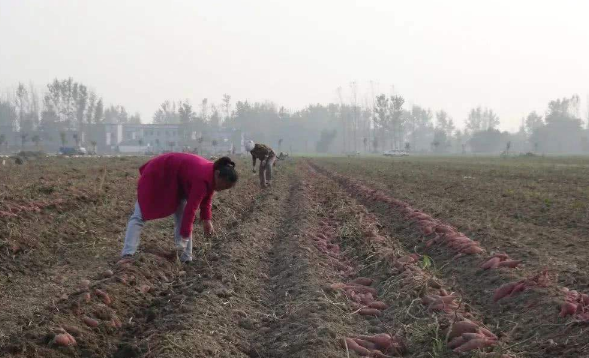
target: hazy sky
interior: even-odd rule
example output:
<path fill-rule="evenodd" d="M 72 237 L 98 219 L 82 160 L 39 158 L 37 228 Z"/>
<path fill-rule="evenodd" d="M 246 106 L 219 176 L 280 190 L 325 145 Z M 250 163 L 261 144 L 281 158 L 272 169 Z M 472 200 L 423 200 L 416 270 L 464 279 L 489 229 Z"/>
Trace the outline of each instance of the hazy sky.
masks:
<path fill-rule="evenodd" d="M 196 106 L 203 97 L 218 103 L 223 93 L 229 93 L 234 100 L 270 100 L 294 110 L 310 103 L 335 101 L 337 86 L 349 92 L 349 83 L 356 80 L 365 94 L 370 95 L 370 80 L 376 83 L 374 90 L 390 93 L 392 87 L 407 100 L 408 105 L 417 104 L 437 110 L 444 108 L 461 125 L 470 108 L 477 105 L 490 106 L 498 112 L 504 129 L 515 130 L 522 116 L 532 110 L 544 111 L 548 100 L 578 93 L 584 101 L 589 93 L 589 1 L 550 1 L 528 0 L 493 1 L 459 0 L 434 1 L 258 0 L 245 1 L 147 0 L 0 0 L 0 89 L 13 86 L 19 81 L 32 81 L 40 87 L 54 78 L 71 77 L 90 86 L 108 102 L 124 104 L 129 112 L 140 111 L 144 121 L 149 120 L 161 102 L 167 99 L 190 99 Z"/>

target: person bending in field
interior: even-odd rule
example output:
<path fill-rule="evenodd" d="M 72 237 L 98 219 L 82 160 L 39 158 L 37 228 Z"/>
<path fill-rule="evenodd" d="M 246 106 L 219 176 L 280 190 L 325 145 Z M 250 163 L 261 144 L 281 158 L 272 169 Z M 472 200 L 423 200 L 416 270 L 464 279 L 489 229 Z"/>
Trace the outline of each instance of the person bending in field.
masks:
<path fill-rule="evenodd" d="M 259 159 L 260 161 L 259 174 L 261 187 L 264 188 L 271 185 L 270 184 L 272 176 L 272 170 L 276 160 L 276 155 L 274 151 L 269 147 L 263 144 L 255 144 L 252 140 L 245 142 L 245 147 L 247 151 L 251 153 L 253 162 L 253 172 L 256 173 L 256 160 Z"/>
<path fill-rule="evenodd" d="M 168 153 L 156 157 L 150 160 L 139 169 L 140 173 L 137 190 L 137 200 L 134 211 L 128 222 L 124 245 L 121 255 L 124 258 L 131 257 L 137 250 L 140 239 L 140 233 L 146 221 L 162 218 L 173 215 L 175 222 L 174 238 L 176 247 L 182 262 L 192 262 L 192 234 L 196 211 L 200 207 L 200 218 L 203 222 L 204 235 L 211 235 L 215 232 L 211 221 L 212 215 L 212 198 L 215 191 L 220 191 L 233 188 L 239 178 L 235 168 L 235 163 L 228 157 L 219 158 L 214 163 L 196 155 L 188 153 Z"/>

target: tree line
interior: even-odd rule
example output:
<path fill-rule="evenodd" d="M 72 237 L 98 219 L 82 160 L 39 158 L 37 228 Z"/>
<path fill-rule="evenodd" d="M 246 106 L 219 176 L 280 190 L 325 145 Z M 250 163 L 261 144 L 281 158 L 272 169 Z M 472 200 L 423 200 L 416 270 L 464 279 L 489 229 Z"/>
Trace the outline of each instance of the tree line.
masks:
<path fill-rule="evenodd" d="M 197 131 L 214 131 L 224 128 L 242 131 L 249 138 L 275 146 L 280 150 L 325 153 L 379 153 L 391 149 L 401 149 L 412 152 L 433 153 L 490 153 L 509 152 L 580 153 L 589 151 L 588 132 L 580 115 L 580 99 L 578 95 L 550 101 L 544 114 L 532 112 L 523 119 L 518 133 L 499 131 L 500 117 L 490 108 L 477 106 L 465 114 L 463 129 L 458 129 L 456 120 L 442 109 L 436 111 L 417 105 L 407 106 L 404 96 L 397 94 L 361 95 L 357 83 L 352 82 L 346 92 L 341 87 L 336 90 L 337 101 L 326 104 L 311 104 L 302 109 L 290 110 L 270 102 L 253 102 L 242 100 L 233 103 L 230 95 L 224 94 L 218 104 L 203 98 L 196 107 L 188 100 L 164 100 L 152 116 L 152 122 L 158 124 L 178 124 L 187 133 Z M 0 98 L 0 142 L 6 142 L 3 130 L 10 128 L 24 136 L 31 134 L 30 140 L 37 143 L 41 140 L 38 129 L 79 132 L 88 131 L 92 124 L 109 123 L 142 123 L 139 113 L 129 114 L 123 105 L 105 105 L 103 99 L 87 86 L 70 78 L 52 80 L 40 96 L 33 85 L 18 84 L 16 88 Z M 185 137 L 185 141 L 199 139 Z"/>

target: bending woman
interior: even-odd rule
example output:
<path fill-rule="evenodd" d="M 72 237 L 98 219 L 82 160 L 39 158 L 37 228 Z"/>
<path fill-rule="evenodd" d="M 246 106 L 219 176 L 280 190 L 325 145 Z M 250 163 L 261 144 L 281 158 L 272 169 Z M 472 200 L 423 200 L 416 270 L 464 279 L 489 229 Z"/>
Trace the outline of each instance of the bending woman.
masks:
<path fill-rule="evenodd" d="M 201 157 L 187 153 L 168 153 L 154 158 L 150 160 L 140 168 L 140 177 L 138 183 L 137 193 L 138 199 L 135 205 L 135 209 L 128 222 L 122 257 L 130 257 L 136 252 L 140 239 L 140 233 L 145 221 L 152 220 L 174 215 L 175 225 L 174 240 L 182 262 L 192 262 L 192 233 L 196 212 L 199 207 L 205 235 L 210 235 L 214 233 L 214 228 L 211 221 L 212 216 L 211 205 L 214 192 L 232 188 L 238 180 L 238 175 L 235 169 L 235 163 L 228 157 L 221 158 L 213 163 Z"/>

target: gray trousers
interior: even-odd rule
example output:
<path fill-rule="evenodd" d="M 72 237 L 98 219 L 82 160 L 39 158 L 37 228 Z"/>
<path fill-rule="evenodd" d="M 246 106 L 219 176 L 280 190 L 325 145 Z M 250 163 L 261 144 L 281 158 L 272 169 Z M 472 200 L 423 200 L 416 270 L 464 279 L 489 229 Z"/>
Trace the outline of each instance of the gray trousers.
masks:
<path fill-rule="evenodd" d="M 121 255 L 133 255 L 137 250 L 140 240 L 140 234 L 142 229 L 145 224 L 138 202 L 136 202 L 134 212 L 129 219 L 125 239 L 124 246 Z M 182 240 L 180 233 L 180 229 L 182 221 L 186 200 L 182 200 L 178 206 L 174 215 L 175 224 L 174 239 L 176 245 Z M 179 259 L 183 262 L 192 261 L 192 237 L 191 237 L 186 248 Z"/>
<path fill-rule="evenodd" d="M 263 161 L 260 162 L 259 172 L 260 184 L 263 188 L 268 182 L 270 182 L 272 178 L 272 175 L 273 165 L 276 159 L 276 157 L 274 156 L 267 159 L 265 165 L 263 165 Z"/>

